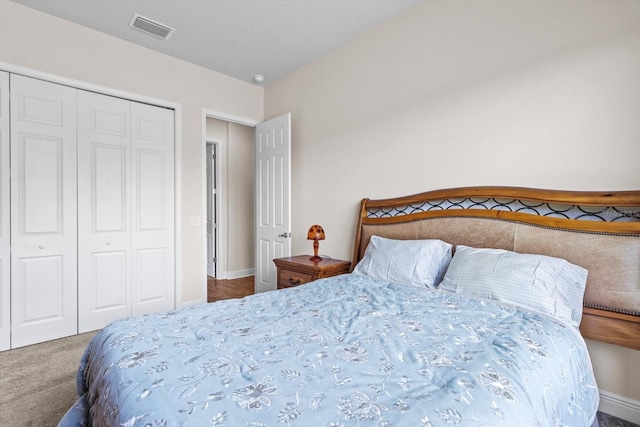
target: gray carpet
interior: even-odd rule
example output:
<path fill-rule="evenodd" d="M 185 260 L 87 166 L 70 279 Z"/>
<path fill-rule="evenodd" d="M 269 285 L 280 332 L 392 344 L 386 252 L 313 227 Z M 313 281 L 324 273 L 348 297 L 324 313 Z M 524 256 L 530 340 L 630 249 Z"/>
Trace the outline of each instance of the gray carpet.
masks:
<path fill-rule="evenodd" d="M 640 425 L 616 418 L 610 415 L 598 412 L 598 420 L 600 427 L 637 427 Z"/>
<path fill-rule="evenodd" d="M 77 398 L 75 375 L 84 349 L 95 333 L 92 332 L 8 351 L 0 352 L 0 413 L 0 427 L 22 427 L 27 426 L 40 427 L 55 426 Z"/>
<path fill-rule="evenodd" d="M 1 427 L 43 427 L 56 426 L 58 422 L 77 398 L 75 377 L 79 361 L 86 346 L 96 332 L 92 332 L 0 353 L 0 423 Z M 624 421 L 602 413 L 598 413 L 599 427 L 638 427 L 639 425 Z"/>

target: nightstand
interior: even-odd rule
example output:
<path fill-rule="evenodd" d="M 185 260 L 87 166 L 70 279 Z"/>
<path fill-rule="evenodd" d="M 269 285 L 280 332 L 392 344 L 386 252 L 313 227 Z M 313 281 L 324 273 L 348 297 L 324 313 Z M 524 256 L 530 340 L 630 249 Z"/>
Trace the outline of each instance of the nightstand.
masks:
<path fill-rule="evenodd" d="M 310 260 L 311 255 L 301 255 L 299 256 L 280 258 L 273 260 L 277 268 L 277 289 L 289 288 L 319 279 L 338 275 L 348 273 L 351 265 L 349 261 L 334 259 L 326 259 L 316 262 Z"/>

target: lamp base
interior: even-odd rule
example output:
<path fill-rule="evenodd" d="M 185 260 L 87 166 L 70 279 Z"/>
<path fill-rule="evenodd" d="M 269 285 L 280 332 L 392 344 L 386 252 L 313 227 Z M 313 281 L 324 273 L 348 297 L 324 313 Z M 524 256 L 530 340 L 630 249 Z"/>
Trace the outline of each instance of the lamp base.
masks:
<path fill-rule="evenodd" d="M 318 262 L 323 260 L 322 259 L 318 254 L 319 247 L 319 243 L 317 239 L 314 239 L 313 246 L 314 252 L 314 256 L 313 256 L 310 258 L 309 259 L 314 262 Z"/>

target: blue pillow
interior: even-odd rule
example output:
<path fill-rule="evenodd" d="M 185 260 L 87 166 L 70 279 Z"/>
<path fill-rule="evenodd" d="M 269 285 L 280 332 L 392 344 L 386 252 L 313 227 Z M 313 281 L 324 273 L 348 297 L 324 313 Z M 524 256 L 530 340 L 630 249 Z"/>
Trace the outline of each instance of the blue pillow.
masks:
<path fill-rule="evenodd" d="M 449 267 L 439 289 L 509 303 L 531 311 L 545 314 L 576 327 L 580 324 L 588 270 L 562 259 L 544 255 L 524 254 L 498 249 L 476 248 L 458 245 Z"/>
<path fill-rule="evenodd" d="M 354 273 L 360 274 L 397 283 L 435 288 L 441 280 L 451 260 L 452 254 L 452 245 L 443 241 L 434 239 L 424 240 L 393 240 L 374 235 L 369 242 L 363 257 L 353 270 Z"/>

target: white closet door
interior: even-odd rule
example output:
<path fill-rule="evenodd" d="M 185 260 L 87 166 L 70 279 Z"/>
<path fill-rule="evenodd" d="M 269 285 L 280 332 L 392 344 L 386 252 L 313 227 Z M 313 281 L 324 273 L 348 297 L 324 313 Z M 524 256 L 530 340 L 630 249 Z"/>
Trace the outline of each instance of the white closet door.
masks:
<path fill-rule="evenodd" d="M 77 333 L 77 232 L 76 139 L 76 89 L 11 74 L 11 247 L 11 312 L 12 348 L 28 345 Z"/>
<path fill-rule="evenodd" d="M 10 343 L 10 230 L 10 191 L 9 187 L 10 177 L 9 144 L 9 73 L 0 71 L 0 351 L 10 349 Z"/>
<path fill-rule="evenodd" d="M 131 102 L 132 122 L 132 199 L 133 203 L 132 270 L 132 294 L 133 314 L 140 314 L 175 308 L 174 261 L 174 115 L 172 110 Z"/>
<path fill-rule="evenodd" d="M 117 98 L 79 90 L 78 95 L 78 278 L 79 333 L 102 328 L 112 321 L 131 315 L 131 206 L 130 153 L 130 102 Z"/>

